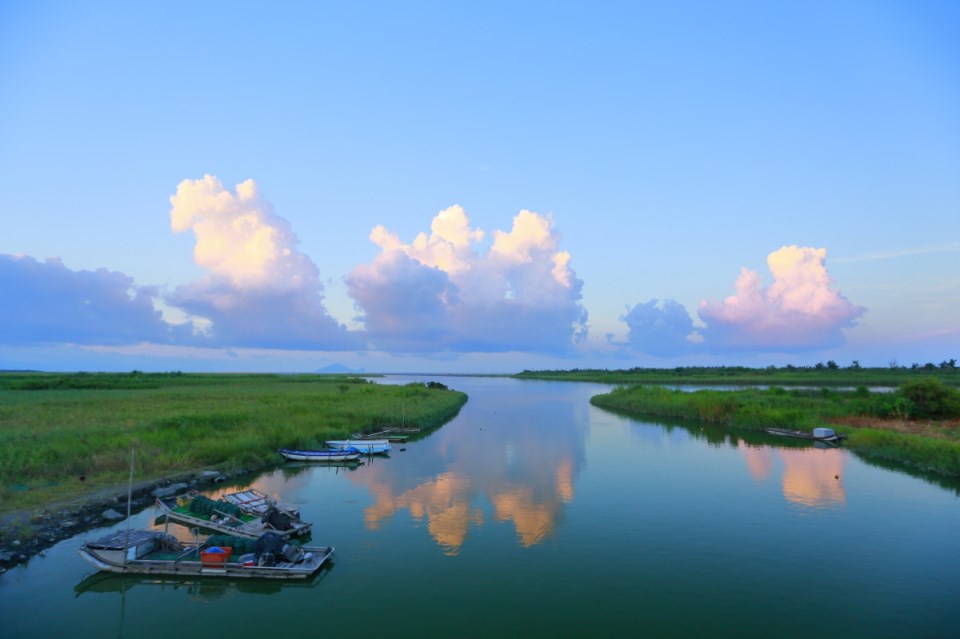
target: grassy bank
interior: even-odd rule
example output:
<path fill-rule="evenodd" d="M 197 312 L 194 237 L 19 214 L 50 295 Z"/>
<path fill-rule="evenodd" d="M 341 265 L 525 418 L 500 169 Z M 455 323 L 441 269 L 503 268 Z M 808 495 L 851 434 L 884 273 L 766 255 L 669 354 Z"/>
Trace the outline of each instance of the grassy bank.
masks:
<path fill-rule="evenodd" d="M 899 462 L 926 471 L 952 476 L 960 476 L 960 421 L 957 417 L 956 391 L 945 387 L 938 381 L 914 381 L 894 393 L 871 393 L 864 386 L 854 391 L 785 389 L 781 387 L 727 391 L 706 390 L 687 392 L 656 386 L 633 386 L 617 388 L 613 392 L 592 397 L 591 404 L 631 414 L 710 423 L 736 429 L 760 429 L 774 427 L 809 430 L 819 426 L 830 426 L 849 437 L 844 445 L 867 458 Z M 940 392 L 937 396 L 942 402 L 924 404 L 932 390 Z"/>
<path fill-rule="evenodd" d="M 513 376 L 518 378 L 566 381 L 579 381 L 618 384 L 699 385 L 751 385 L 852 387 L 863 386 L 888 387 L 895 388 L 908 381 L 922 377 L 935 377 L 948 386 L 960 387 L 960 370 L 951 359 L 936 365 L 929 363 L 923 365 L 915 364 L 909 367 L 866 368 L 858 366 L 841 367 L 833 362 L 803 367 L 794 366 L 757 368 L 731 366 L 711 367 L 643 368 L 621 369 L 526 370 Z"/>
<path fill-rule="evenodd" d="M 137 372 L 126 374 L 72 374 L 0 373 L 0 512 L 34 507 L 55 500 L 66 499 L 127 481 L 131 447 L 137 447 L 137 478 L 146 479 L 199 468 L 254 469 L 279 461 L 279 447 L 321 447 L 324 440 L 394 425 L 437 427 L 455 416 L 467 398 L 462 392 L 416 384 L 403 386 L 370 384 L 359 378 L 316 375 L 259 375 L 147 374 Z"/>

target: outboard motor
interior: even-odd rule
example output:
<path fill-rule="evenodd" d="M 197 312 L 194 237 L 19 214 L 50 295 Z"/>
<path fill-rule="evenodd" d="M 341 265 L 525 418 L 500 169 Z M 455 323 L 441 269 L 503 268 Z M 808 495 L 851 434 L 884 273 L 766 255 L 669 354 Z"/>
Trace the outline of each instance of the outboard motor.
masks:
<path fill-rule="evenodd" d="M 285 531 L 293 528 L 292 522 L 292 518 L 288 515 L 275 507 L 271 506 L 264 513 L 261 518 L 261 522 L 270 526 L 276 530 Z"/>

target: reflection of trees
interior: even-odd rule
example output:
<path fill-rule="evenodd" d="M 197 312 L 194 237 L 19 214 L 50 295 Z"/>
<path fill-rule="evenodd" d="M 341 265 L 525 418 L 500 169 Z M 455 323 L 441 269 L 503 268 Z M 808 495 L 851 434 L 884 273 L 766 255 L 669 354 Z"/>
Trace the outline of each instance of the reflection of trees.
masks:
<path fill-rule="evenodd" d="M 843 469 L 843 452 L 837 449 L 821 449 L 813 447 L 795 448 L 777 448 L 750 446 L 741 441 L 741 447 L 751 474 L 758 481 L 767 479 L 772 474 L 775 461 L 780 461 L 783 466 L 782 487 L 784 496 L 789 502 L 809 507 L 819 507 L 844 504 L 846 500 L 841 478 Z"/>

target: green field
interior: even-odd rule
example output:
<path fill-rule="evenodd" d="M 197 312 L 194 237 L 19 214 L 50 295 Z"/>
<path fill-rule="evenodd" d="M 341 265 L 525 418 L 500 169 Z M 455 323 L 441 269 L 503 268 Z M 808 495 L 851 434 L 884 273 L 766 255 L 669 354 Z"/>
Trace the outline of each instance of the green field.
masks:
<path fill-rule="evenodd" d="M 0 512 L 29 508 L 56 500 L 67 499 L 125 482 L 130 472 L 131 448 L 136 449 L 136 479 L 147 480 L 206 468 L 226 471 L 258 469 L 282 461 L 276 449 L 283 447 L 320 448 L 327 439 L 394 426 L 436 428 L 455 416 L 467 399 L 465 394 L 435 384 L 379 385 L 356 377 L 317 375 L 150 374 L 137 372 L 118 374 L 96 373 L 60 374 L 36 373 L 0 373 Z"/>

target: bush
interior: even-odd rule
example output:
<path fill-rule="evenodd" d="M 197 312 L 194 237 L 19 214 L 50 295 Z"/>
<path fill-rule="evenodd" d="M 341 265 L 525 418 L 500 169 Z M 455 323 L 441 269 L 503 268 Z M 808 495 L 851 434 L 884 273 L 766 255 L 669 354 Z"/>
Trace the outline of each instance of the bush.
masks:
<path fill-rule="evenodd" d="M 942 381 L 935 377 L 923 377 L 903 383 L 898 392 L 900 396 L 908 400 L 912 409 L 912 416 L 919 418 L 951 418 L 960 416 L 960 392 L 944 385 Z"/>

